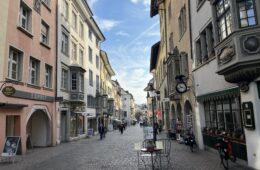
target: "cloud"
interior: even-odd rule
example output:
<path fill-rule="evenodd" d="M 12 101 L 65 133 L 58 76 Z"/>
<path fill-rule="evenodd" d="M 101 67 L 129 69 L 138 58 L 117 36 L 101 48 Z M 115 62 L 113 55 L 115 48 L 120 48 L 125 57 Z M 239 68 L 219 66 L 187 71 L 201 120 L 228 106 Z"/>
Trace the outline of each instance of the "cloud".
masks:
<path fill-rule="evenodd" d="M 102 19 L 98 17 L 95 17 L 95 19 L 97 22 L 101 30 L 105 31 L 109 31 L 120 24 L 120 21 L 109 19 Z"/>
<path fill-rule="evenodd" d="M 136 4 L 141 3 L 146 6 L 149 6 L 150 4 L 150 0 L 129 0 L 133 3 Z"/>
<path fill-rule="evenodd" d="M 91 9 L 93 9 L 93 5 L 99 0 L 86 0 Z"/>
<path fill-rule="evenodd" d="M 129 34 L 123 31 L 120 31 L 116 33 L 116 35 L 128 37 L 131 36 Z"/>

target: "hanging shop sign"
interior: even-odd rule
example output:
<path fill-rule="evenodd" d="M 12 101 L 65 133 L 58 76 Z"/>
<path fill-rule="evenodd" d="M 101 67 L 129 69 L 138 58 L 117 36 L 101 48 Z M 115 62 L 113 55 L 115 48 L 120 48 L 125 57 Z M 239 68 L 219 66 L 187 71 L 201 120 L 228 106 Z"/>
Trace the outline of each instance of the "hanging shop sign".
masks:
<path fill-rule="evenodd" d="M 16 89 L 14 87 L 10 86 L 6 86 L 2 89 L 2 93 L 6 96 L 12 96 L 16 91 Z"/>

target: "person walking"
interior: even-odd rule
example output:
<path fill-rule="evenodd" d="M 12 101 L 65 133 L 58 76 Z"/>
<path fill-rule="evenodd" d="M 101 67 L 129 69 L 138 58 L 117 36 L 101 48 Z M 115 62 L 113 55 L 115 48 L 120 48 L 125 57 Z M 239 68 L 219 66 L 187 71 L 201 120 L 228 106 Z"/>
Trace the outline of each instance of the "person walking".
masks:
<path fill-rule="evenodd" d="M 103 138 L 104 132 L 104 126 L 101 122 L 98 128 L 98 129 L 100 136 L 100 140 L 104 139 Z"/>

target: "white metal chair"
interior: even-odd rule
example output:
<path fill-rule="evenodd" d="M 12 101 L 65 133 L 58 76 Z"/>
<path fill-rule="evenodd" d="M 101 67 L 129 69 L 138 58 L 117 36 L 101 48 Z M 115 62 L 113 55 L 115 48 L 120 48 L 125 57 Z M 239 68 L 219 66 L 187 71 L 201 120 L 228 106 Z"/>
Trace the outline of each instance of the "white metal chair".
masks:
<path fill-rule="evenodd" d="M 158 139 L 156 142 L 156 147 L 160 149 L 162 149 L 159 154 L 160 154 L 160 163 L 166 163 L 167 165 L 167 169 L 169 168 L 170 162 L 171 145 L 171 140 L 169 139 Z"/>

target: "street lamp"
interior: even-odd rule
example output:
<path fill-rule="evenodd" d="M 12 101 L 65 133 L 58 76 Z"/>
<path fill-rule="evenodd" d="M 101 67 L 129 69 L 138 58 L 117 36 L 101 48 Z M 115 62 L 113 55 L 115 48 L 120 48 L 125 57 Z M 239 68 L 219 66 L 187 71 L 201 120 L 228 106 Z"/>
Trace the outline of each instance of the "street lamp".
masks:
<path fill-rule="evenodd" d="M 152 84 L 148 84 L 148 85 L 145 89 L 145 91 L 147 91 L 149 95 L 150 98 L 151 96 L 152 106 L 152 114 L 153 130 L 153 140 L 155 144 L 156 138 L 156 134 L 157 136 L 156 131 L 155 122 L 156 124 L 155 120 L 155 116 L 154 105 L 155 100 L 156 102 L 156 98 L 157 94 L 156 91 L 153 86 Z"/>

